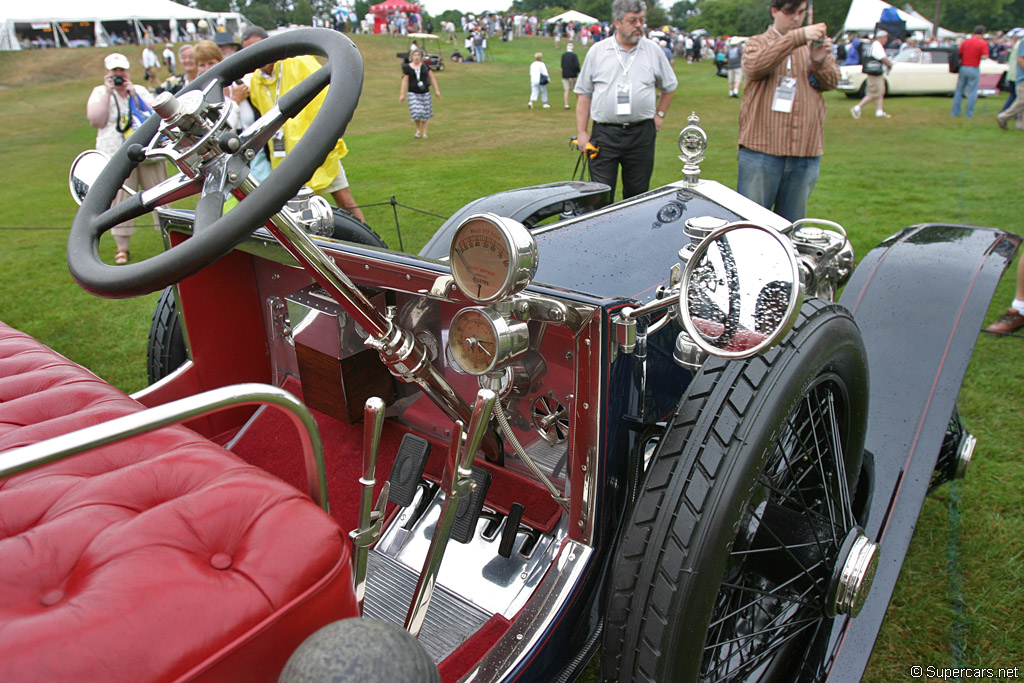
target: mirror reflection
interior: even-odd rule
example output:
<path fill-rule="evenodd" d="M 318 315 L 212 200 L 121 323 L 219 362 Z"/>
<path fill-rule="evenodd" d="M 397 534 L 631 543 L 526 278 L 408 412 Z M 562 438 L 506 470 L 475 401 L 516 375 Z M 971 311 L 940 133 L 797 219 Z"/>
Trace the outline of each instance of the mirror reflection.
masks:
<path fill-rule="evenodd" d="M 733 224 L 715 231 L 696 250 L 687 264 L 680 296 L 680 312 L 685 330 L 701 348 L 711 354 L 724 357 L 747 357 L 770 348 L 791 328 L 802 299 L 795 256 L 782 237 L 772 230 L 748 224 Z"/>
<path fill-rule="evenodd" d="M 89 150 L 80 154 L 72 164 L 69 177 L 69 185 L 72 197 L 78 205 L 82 204 L 89 190 L 101 173 L 109 160 L 109 156 L 97 150 Z"/>

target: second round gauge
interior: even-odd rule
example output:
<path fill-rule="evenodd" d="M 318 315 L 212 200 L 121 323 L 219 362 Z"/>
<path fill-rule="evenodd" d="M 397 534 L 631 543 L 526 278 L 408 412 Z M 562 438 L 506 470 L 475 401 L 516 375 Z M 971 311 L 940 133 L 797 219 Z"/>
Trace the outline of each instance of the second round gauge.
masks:
<path fill-rule="evenodd" d="M 470 307 L 460 310 L 453 318 L 449 329 L 448 342 L 452 358 L 462 370 L 469 374 L 480 375 L 493 371 L 501 364 L 525 351 L 529 344 L 529 333 L 526 323 L 515 321 L 510 323 L 497 313 L 483 308 Z"/>

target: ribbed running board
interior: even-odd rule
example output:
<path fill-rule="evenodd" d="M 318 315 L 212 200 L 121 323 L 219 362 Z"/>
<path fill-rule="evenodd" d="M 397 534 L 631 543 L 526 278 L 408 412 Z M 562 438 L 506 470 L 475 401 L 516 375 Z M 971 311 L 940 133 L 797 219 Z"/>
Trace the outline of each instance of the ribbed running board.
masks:
<path fill-rule="evenodd" d="M 490 619 L 491 615 L 440 585 L 436 585 L 419 638 L 420 642 L 438 664 L 479 629 Z M 364 615 L 370 617 L 403 625 L 409 609 L 419 574 L 381 553 L 371 550 L 369 557 L 366 591 L 364 599 Z"/>

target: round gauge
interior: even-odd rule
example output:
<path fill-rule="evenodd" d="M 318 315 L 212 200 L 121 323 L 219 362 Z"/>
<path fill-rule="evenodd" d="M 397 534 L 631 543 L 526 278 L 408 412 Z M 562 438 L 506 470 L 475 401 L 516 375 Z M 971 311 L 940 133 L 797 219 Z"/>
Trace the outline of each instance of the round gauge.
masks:
<path fill-rule="evenodd" d="M 470 307 L 461 310 L 452 318 L 448 338 L 450 356 L 460 369 L 469 374 L 482 375 L 493 371 L 506 361 L 524 352 L 529 344 L 529 334 L 527 324 L 517 321 L 509 323 L 499 314 L 483 308 Z"/>
<path fill-rule="evenodd" d="M 456 230 L 450 248 L 449 258 L 453 277 L 460 290 L 476 303 L 492 303 L 503 299 L 519 291 L 529 284 L 537 270 L 537 245 L 529 230 L 516 221 L 486 213 L 469 216 Z"/>

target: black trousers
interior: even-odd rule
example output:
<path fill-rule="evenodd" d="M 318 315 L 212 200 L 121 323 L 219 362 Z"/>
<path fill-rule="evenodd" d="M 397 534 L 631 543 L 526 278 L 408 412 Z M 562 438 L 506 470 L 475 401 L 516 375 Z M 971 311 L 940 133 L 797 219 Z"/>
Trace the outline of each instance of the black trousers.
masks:
<path fill-rule="evenodd" d="M 591 137 L 591 143 L 601 149 L 595 158 L 589 161 L 591 180 L 611 186 L 611 199 L 614 201 L 618 171 L 621 165 L 623 197 L 625 199 L 648 191 L 653 170 L 656 138 L 656 128 L 653 120 L 647 120 L 625 128 L 613 125 L 594 122 Z"/>

